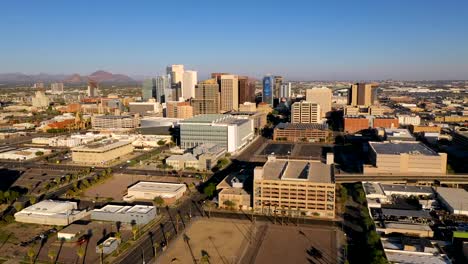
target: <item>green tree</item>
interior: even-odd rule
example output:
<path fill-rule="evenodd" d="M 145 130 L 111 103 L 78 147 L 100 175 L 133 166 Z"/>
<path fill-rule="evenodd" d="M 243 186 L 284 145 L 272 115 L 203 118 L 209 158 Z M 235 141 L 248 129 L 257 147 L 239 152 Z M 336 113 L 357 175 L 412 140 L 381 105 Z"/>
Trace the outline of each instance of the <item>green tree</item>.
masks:
<path fill-rule="evenodd" d="M 213 183 L 211 183 L 203 189 L 203 192 L 206 196 L 211 197 L 214 195 L 216 188 L 215 184 Z"/>
<path fill-rule="evenodd" d="M 32 205 L 36 203 L 37 199 L 35 196 L 30 196 L 30 200 L 29 200 L 31 205 Z"/>
<path fill-rule="evenodd" d="M 44 152 L 40 151 L 38 151 L 34 154 L 37 156 L 43 156 L 44 154 Z"/>
<path fill-rule="evenodd" d="M 165 140 L 160 140 L 156 143 L 160 146 L 162 146 L 166 144 Z"/>
<path fill-rule="evenodd" d="M 36 254 L 35 249 L 32 247 L 31 246 L 28 250 L 27 254 L 29 258 L 31 264 L 34 263 L 34 258 Z"/>
<path fill-rule="evenodd" d="M 223 202 L 223 206 L 224 205 L 230 209 L 233 209 L 235 207 L 236 203 L 232 201 L 228 200 L 227 200 Z"/>
<path fill-rule="evenodd" d="M 153 199 L 153 204 L 159 208 L 164 206 L 165 204 L 165 200 L 160 196 L 158 196 Z"/>
<path fill-rule="evenodd" d="M 133 241 L 134 240 L 138 239 L 137 238 L 138 233 L 139 229 L 137 225 L 136 224 L 132 226 Z"/>
<path fill-rule="evenodd" d="M 49 260 L 50 258 L 51 263 L 54 263 L 54 261 L 57 255 L 56 251 L 52 249 L 49 249 L 48 254 Z"/>
<path fill-rule="evenodd" d="M 21 211 L 23 208 L 22 204 L 18 202 L 18 204 L 17 202 L 14 206 L 17 212 Z"/>
<path fill-rule="evenodd" d="M 85 254 L 85 251 L 83 247 L 81 245 L 77 250 L 77 252 L 76 252 L 80 260 L 81 261 Z"/>
<path fill-rule="evenodd" d="M 367 237 L 367 241 L 369 246 L 374 246 L 380 241 L 380 237 L 375 230 L 371 230 L 368 235 Z"/>

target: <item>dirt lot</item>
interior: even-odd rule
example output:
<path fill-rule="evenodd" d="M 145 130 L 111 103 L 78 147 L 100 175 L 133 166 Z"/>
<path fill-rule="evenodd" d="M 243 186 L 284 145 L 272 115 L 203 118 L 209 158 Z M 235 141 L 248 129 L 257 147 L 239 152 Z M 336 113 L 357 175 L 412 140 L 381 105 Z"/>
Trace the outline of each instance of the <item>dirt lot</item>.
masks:
<path fill-rule="evenodd" d="M 249 248 L 243 258 L 241 263 L 252 264 L 258 264 L 267 263 L 271 264 L 292 263 L 339 263 L 338 259 L 337 242 L 340 235 L 335 230 L 325 227 L 319 226 L 315 227 L 307 226 L 285 226 L 268 224 L 268 225 L 259 226 L 255 241 Z"/>
<path fill-rule="evenodd" d="M 95 199 L 95 197 L 104 198 L 112 198 L 115 202 L 122 201 L 122 197 L 126 194 L 128 187 L 135 183 L 139 181 L 148 181 L 169 182 L 178 183 L 178 178 L 174 177 L 148 176 L 140 175 L 114 174 L 111 178 L 100 184 L 94 186 L 88 189 L 84 193 L 84 198 Z M 194 179 L 184 178 L 184 182 L 197 181 Z"/>
<path fill-rule="evenodd" d="M 183 235 L 179 236 L 174 242 L 170 243 L 167 251 L 160 256 L 157 263 L 170 263 L 176 258 L 179 262 L 176 263 L 195 263 L 194 258 L 199 264 L 203 254 L 209 256 L 209 263 L 237 263 L 243 251 L 243 245 L 247 244 L 250 237 L 251 223 L 247 221 L 243 221 L 222 219 L 202 219 L 193 222 L 186 233 L 188 242 L 184 241 Z"/>

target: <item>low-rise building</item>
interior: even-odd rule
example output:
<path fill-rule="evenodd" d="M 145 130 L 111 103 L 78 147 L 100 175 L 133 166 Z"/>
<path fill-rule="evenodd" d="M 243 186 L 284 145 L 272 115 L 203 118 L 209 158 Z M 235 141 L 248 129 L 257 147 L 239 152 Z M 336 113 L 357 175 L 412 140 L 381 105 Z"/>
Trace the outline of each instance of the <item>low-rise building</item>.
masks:
<path fill-rule="evenodd" d="M 130 102 L 129 105 L 129 112 L 133 114 L 141 114 L 139 115 L 153 114 L 160 113 L 162 109 L 161 104 L 157 102 L 153 100 L 154 101 L 142 102 Z"/>
<path fill-rule="evenodd" d="M 140 125 L 140 119 L 138 115 L 133 116 L 125 115 L 93 115 L 91 119 L 91 124 L 93 129 L 100 130 L 129 130 L 138 128 Z"/>
<path fill-rule="evenodd" d="M 370 156 L 371 166 L 364 166 L 364 174 L 373 173 L 415 173 L 423 175 L 424 174 L 446 174 L 447 158 L 447 153 L 437 153 L 420 142 L 409 142 L 369 142 L 370 148 Z"/>
<path fill-rule="evenodd" d="M 133 144 L 129 141 L 106 140 L 83 146 L 79 146 L 71 149 L 72 153 L 72 161 L 77 163 L 92 164 L 104 164 L 125 155 L 132 153 L 134 149 Z"/>
<path fill-rule="evenodd" d="M 448 210 L 452 214 L 460 215 L 464 215 L 468 216 L 468 192 L 463 189 L 440 187 L 436 187 L 437 197 L 441 202 Z"/>
<path fill-rule="evenodd" d="M 154 200 L 154 198 L 159 197 L 163 198 L 166 204 L 172 204 L 174 203 L 183 196 L 187 189 L 185 184 L 168 183 L 156 182 L 138 182 L 138 183 L 128 188 L 127 193 L 123 198 L 124 201 L 132 202 L 136 200 Z"/>
<path fill-rule="evenodd" d="M 332 179 L 332 172 L 330 166 L 316 161 L 280 160 L 273 156 L 269 156 L 267 161 L 263 167 L 255 167 L 254 172 L 253 205 L 254 210 L 261 213 L 270 214 L 301 216 L 316 216 L 328 218 L 335 218 L 335 184 Z"/>
<path fill-rule="evenodd" d="M 225 177 L 223 181 L 217 185 L 216 189 L 219 190 L 218 197 L 218 205 L 220 208 L 231 209 L 238 210 L 236 209 L 248 210 L 251 206 L 251 196 L 244 188 L 244 183 L 248 176 L 248 175 L 241 173 L 234 173 Z"/>
<path fill-rule="evenodd" d="M 305 142 L 328 142 L 330 138 L 331 134 L 326 124 L 315 124 L 317 123 L 305 124 L 279 123 L 274 129 L 273 139 L 279 141 Z"/>
<path fill-rule="evenodd" d="M 388 128 L 386 128 L 384 129 L 386 140 L 392 141 L 396 140 L 403 141 L 415 141 L 415 137 L 410 133 L 408 129 Z"/>
<path fill-rule="evenodd" d="M 96 253 L 101 254 L 110 254 L 116 250 L 119 246 L 121 241 L 118 239 L 114 237 L 110 237 L 108 238 L 100 244 L 96 246 Z"/>
<path fill-rule="evenodd" d="M 398 128 L 399 124 L 397 118 L 393 116 L 374 116 L 368 115 L 370 116 L 360 115 L 348 115 L 344 117 L 344 131 L 348 133 L 355 133 L 361 130 L 364 130 L 370 128 Z"/>
<path fill-rule="evenodd" d="M 107 205 L 99 209 L 93 209 L 91 212 L 91 220 L 118 222 L 133 224 L 146 224 L 156 217 L 156 206 L 138 205 L 131 206 L 113 205 Z"/>
<path fill-rule="evenodd" d="M 252 102 L 245 102 L 241 104 L 239 104 L 239 111 L 242 112 L 256 112 L 257 110 L 256 104 Z"/>
<path fill-rule="evenodd" d="M 238 111 L 240 112 L 232 112 L 228 113 L 238 118 L 240 118 L 249 119 L 253 121 L 254 127 L 256 129 L 260 129 L 264 127 L 267 123 L 267 114 L 266 114 L 262 112 L 250 112 L 242 111 L 244 112 Z"/>
<path fill-rule="evenodd" d="M 8 150 L 4 152 L 0 151 L 0 159 L 14 160 L 18 160 L 21 161 L 33 159 L 41 156 L 50 154 L 51 150 L 50 149 L 38 148 L 23 148 L 21 149 L 8 149 Z"/>
<path fill-rule="evenodd" d="M 204 114 L 180 121 L 180 136 L 181 148 L 185 149 L 189 149 L 205 143 L 210 143 L 217 144 L 224 148 L 229 152 L 235 152 L 247 145 L 254 138 L 254 126 L 252 120 L 248 119 L 237 118 L 231 115 L 213 114 Z"/>
<path fill-rule="evenodd" d="M 421 120 L 420 116 L 416 115 L 397 115 L 398 119 L 400 125 L 408 125 L 419 126 L 421 122 Z"/>
<path fill-rule="evenodd" d="M 173 155 L 165 159 L 166 164 L 172 167 L 173 169 L 178 170 L 182 170 L 188 168 L 199 169 L 199 164 L 198 160 L 193 154 L 189 153 L 185 153 L 182 155 Z"/>
<path fill-rule="evenodd" d="M 87 215 L 87 212 L 78 210 L 77 203 L 68 201 L 43 200 L 35 204 L 25 208 L 19 212 L 15 213 L 14 217 L 17 222 L 39 224 L 46 225 L 50 225 L 65 226 L 70 224 L 76 221 L 81 219 Z"/>
<path fill-rule="evenodd" d="M 61 230 L 57 232 L 57 237 L 59 241 L 63 240 L 68 241 L 77 239 L 83 235 L 86 235 L 93 230 L 92 229 L 88 224 L 76 224 L 74 223 L 67 226 Z"/>

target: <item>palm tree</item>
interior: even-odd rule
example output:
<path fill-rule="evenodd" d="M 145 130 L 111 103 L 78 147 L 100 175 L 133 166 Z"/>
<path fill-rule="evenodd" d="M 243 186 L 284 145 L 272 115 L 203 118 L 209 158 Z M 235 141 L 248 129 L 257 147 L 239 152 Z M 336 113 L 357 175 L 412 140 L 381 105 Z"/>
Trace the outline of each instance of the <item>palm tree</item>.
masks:
<path fill-rule="evenodd" d="M 158 208 L 158 212 L 159 212 L 159 208 L 164 206 L 165 202 L 163 198 L 160 196 L 156 197 L 153 200 L 153 204 Z"/>
<path fill-rule="evenodd" d="M 84 257 L 85 253 L 85 252 L 84 248 L 80 246 L 77 250 L 77 254 L 80 260 Z"/>
<path fill-rule="evenodd" d="M 48 252 L 48 256 L 50 259 L 52 264 L 53 262 L 54 264 L 55 257 L 56 259 L 57 253 L 54 251 L 56 250 L 50 249 Z"/>
<path fill-rule="evenodd" d="M 103 264 L 103 251 L 104 247 L 102 243 L 98 245 L 98 246 L 100 253 L 100 263 Z"/>
<path fill-rule="evenodd" d="M 139 229 L 138 231 L 138 227 L 135 223 L 132 227 L 133 239 L 136 240 L 137 238 L 138 233 Z"/>
<path fill-rule="evenodd" d="M 34 258 L 36 254 L 36 253 L 33 247 L 30 247 L 28 250 L 27 254 L 29 258 L 31 264 L 35 263 L 34 262 Z"/>

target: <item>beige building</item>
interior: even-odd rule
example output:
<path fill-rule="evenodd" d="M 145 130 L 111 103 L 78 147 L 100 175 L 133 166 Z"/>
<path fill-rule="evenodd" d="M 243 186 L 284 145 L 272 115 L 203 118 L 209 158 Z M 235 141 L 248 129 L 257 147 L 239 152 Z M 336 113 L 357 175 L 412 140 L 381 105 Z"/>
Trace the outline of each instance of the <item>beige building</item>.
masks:
<path fill-rule="evenodd" d="M 193 108 L 193 115 L 206 114 L 218 114 L 220 111 L 220 99 L 219 86 L 216 79 L 209 79 L 198 83 L 195 89 L 195 97 L 191 101 Z"/>
<path fill-rule="evenodd" d="M 71 149 L 72 153 L 72 161 L 78 163 L 90 164 L 101 165 L 120 157 L 132 153 L 134 149 L 132 142 L 128 141 L 107 140 L 88 145 L 76 147 Z"/>
<path fill-rule="evenodd" d="M 187 168 L 199 169 L 199 164 L 198 160 L 193 154 L 189 153 L 186 153 L 182 155 L 173 155 L 165 159 L 166 164 L 170 166 L 175 170 L 183 170 Z"/>
<path fill-rule="evenodd" d="M 216 189 L 219 191 L 218 196 L 218 208 L 240 210 L 238 209 L 247 210 L 251 208 L 251 196 L 244 188 L 244 182 L 249 176 L 244 174 L 240 173 L 234 173 L 227 176 L 217 185 Z"/>
<path fill-rule="evenodd" d="M 171 118 L 177 118 L 184 119 L 188 118 L 193 117 L 193 108 L 190 104 L 189 102 L 184 102 L 170 101 L 172 102 L 167 102 L 166 107 L 166 117 Z"/>
<path fill-rule="evenodd" d="M 91 118 L 91 124 L 93 129 L 102 130 L 125 129 L 134 129 L 140 127 L 140 119 L 138 115 L 133 116 L 125 115 L 93 115 Z"/>
<path fill-rule="evenodd" d="M 268 115 L 270 113 L 274 110 L 273 109 L 269 104 L 264 102 L 260 102 L 257 106 L 257 111 L 262 112 Z"/>
<path fill-rule="evenodd" d="M 376 102 L 377 98 L 376 89 L 378 84 L 372 83 L 357 83 L 352 85 L 349 91 L 348 98 L 348 104 L 354 106 L 368 106 L 372 105 Z"/>
<path fill-rule="evenodd" d="M 174 203 L 183 196 L 187 189 L 185 184 L 168 183 L 154 182 L 138 182 L 138 183 L 128 188 L 127 195 L 123 197 L 123 200 L 126 201 L 132 202 L 136 200 L 154 200 L 154 198 L 159 197 L 163 198 L 166 204 L 172 204 Z"/>
<path fill-rule="evenodd" d="M 302 102 L 295 102 L 291 107 L 291 123 L 295 124 L 304 123 L 308 124 L 311 123 L 319 123 L 321 120 L 321 107 L 318 103 L 305 101 L 300 101 Z"/>
<path fill-rule="evenodd" d="M 319 104 L 321 112 L 320 117 L 326 117 L 326 114 L 331 111 L 332 99 L 332 90 L 326 87 L 321 87 L 323 88 L 317 88 L 307 89 L 306 92 L 306 101 L 311 102 L 313 102 Z"/>
<path fill-rule="evenodd" d="M 239 99 L 238 86 L 238 77 L 235 75 L 221 75 L 221 105 L 220 107 L 222 112 L 226 112 L 234 110 L 238 110 Z"/>
<path fill-rule="evenodd" d="M 390 173 L 394 174 L 403 173 L 411 173 L 423 175 L 426 174 L 446 174 L 447 160 L 447 153 L 437 153 L 420 142 L 400 141 L 398 142 L 369 142 L 370 148 L 370 154 L 371 166 L 364 166 L 364 174 L 381 173 Z"/>
<path fill-rule="evenodd" d="M 380 106 L 376 105 L 372 106 L 367 106 L 369 107 L 363 106 L 345 106 L 344 109 L 344 115 L 372 115 L 376 116 L 379 115 L 384 115 L 393 112 L 393 110 L 387 107 Z"/>
<path fill-rule="evenodd" d="M 253 112 L 257 111 L 257 108 L 255 103 L 249 102 L 244 102 L 243 104 L 239 104 L 239 111 L 242 112 Z"/>
<path fill-rule="evenodd" d="M 256 167 L 254 171 L 253 206 L 254 210 L 258 212 L 273 215 L 314 216 L 329 218 L 335 218 L 335 184 L 332 180 L 332 173 L 330 165 L 323 164 L 318 161 L 288 160 L 283 160 L 277 159 L 273 156 L 269 156 L 267 161 L 263 167 Z"/>

